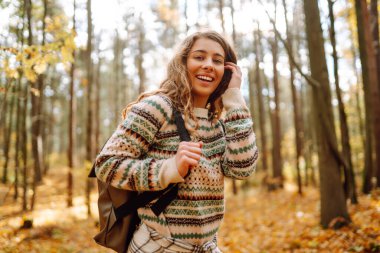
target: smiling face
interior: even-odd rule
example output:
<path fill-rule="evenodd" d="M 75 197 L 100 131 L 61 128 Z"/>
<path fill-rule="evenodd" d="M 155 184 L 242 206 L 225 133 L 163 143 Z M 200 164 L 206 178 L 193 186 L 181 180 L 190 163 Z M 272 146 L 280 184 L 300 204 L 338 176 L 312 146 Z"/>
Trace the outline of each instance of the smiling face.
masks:
<path fill-rule="evenodd" d="M 225 53 L 221 45 L 212 39 L 200 38 L 195 42 L 190 51 L 186 61 L 186 65 L 190 82 L 192 87 L 192 93 L 194 106 L 204 108 L 210 95 L 211 95 L 218 86 L 222 79 L 224 72 Z"/>

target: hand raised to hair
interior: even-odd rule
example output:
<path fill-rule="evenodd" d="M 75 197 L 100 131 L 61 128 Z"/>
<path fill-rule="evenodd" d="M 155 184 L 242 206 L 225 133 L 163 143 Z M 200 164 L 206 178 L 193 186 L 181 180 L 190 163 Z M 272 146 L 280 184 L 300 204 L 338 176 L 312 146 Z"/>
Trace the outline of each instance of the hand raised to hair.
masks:
<path fill-rule="evenodd" d="M 178 150 L 175 159 L 178 171 L 181 176 L 184 177 L 186 176 L 191 166 L 197 166 L 201 157 L 201 150 L 203 143 L 201 142 L 180 142 Z"/>
<path fill-rule="evenodd" d="M 225 66 L 226 71 L 227 69 L 232 71 L 232 75 L 228 88 L 239 88 L 241 87 L 242 77 L 242 73 L 239 66 L 236 64 L 231 62 L 227 62 L 226 61 Z"/>

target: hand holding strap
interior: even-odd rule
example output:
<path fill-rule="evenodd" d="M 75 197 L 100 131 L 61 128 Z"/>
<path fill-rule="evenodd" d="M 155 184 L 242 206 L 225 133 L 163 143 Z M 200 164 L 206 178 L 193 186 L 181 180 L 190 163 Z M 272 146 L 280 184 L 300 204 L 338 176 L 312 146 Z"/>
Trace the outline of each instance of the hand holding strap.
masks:
<path fill-rule="evenodd" d="M 154 212 L 156 216 L 159 216 L 166 208 L 176 197 L 178 193 L 178 184 L 174 184 L 169 186 L 168 190 L 153 204 L 151 208 L 153 212 Z M 190 141 L 191 139 L 189 134 L 185 126 L 185 124 L 181 114 L 176 108 L 173 108 L 174 119 L 175 121 L 180 138 L 181 141 Z"/>

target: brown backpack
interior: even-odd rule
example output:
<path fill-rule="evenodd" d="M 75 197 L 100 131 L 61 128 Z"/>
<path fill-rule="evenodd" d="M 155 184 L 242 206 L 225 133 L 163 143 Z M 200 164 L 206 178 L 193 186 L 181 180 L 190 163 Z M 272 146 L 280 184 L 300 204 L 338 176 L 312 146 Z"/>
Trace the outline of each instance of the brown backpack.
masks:
<path fill-rule="evenodd" d="M 137 209 L 146 205 L 157 198 L 157 201 L 150 207 L 155 215 L 159 216 L 177 195 L 178 191 L 178 184 L 170 184 L 166 189 L 159 191 L 150 191 L 138 193 L 139 192 L 120 189 L 111 186 L 109 182 L 103 182 L 97 179 L 99 195 L 98 200 L 98 204 L 100 231 L 93 239 L 100 245 L 112 249 L 119 253 L 123 253 L 127 252 L 128 247 L 135 231 L 140 222 L 137 213 Z M 177 110 L 173 108 L 173 112 L 178 131 L 181 141 L 190 141 L 190 136 L 186 129 L 181 115 Z M 95 162 L 88 177 L 96 177 L 95 170 L 96 164 Z"/>

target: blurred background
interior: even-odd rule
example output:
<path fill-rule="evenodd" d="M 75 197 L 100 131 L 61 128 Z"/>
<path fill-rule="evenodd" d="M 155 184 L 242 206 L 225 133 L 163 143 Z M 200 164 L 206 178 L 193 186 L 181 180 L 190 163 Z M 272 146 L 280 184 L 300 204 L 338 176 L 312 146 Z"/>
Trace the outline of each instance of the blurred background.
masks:
<path fill-rule="evenodd" d="M 238 182 L 226 180 L 226 216 L 219 234 L 219 246 L 225 252 L 380 252 L 380 88 L 379 5 L 377 0 L 190 0 L 143 0 L 139 1 L 101 0 L 24 0 L 18 1 L 0 0 L 0 252 L 110 252 L 96 245 L 91 239 L 97 230 L 97 191 L 95 182 L 86 178 L 97 153 L 121 120 L 121 111 L 140 94 L 157 88 L 166 75 L 166 65 L 174 54 L 177 46 L 186 36 L 195 32 L 210 29 L 223 34 L 236 50 L 243 75 L 242 91 L 251 111 L 260 154 L 256 173 L 248 180 Z"/>

